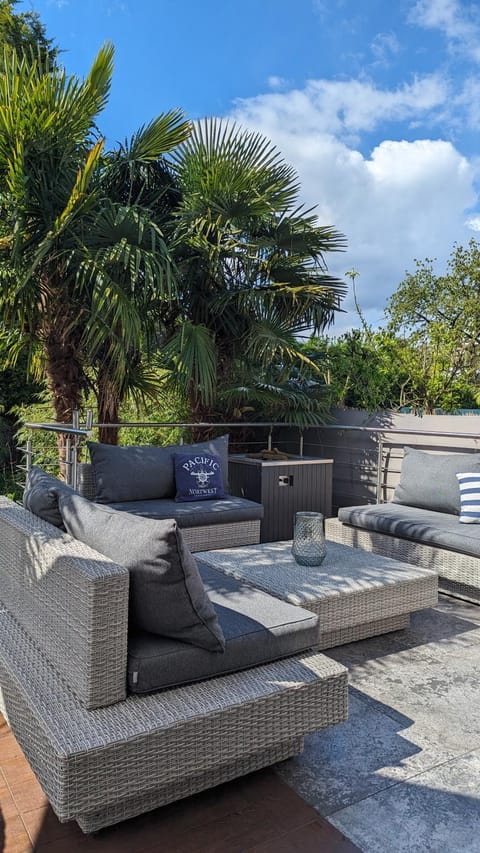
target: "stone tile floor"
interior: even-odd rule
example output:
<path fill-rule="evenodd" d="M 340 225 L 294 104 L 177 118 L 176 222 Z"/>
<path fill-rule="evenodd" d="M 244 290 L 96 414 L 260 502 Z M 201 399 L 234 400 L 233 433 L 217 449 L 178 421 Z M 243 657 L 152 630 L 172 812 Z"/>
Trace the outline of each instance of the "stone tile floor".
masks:
<path fill-rule="evenodd" d="M 442 596 L 438 607 L 413 614 L 410 629 L 329 650 L 329 655 L 349 667 L 350 695 L 349 720 L 344 724 L 308 737 L 303 755 L 283 763 L 276 771 L 307 801 L 365 853 L 480 853 L 480 607 Z"/>
<path fill-rule="evenodd" d="M 284 763 L 108 829 L 91 838 L 82 835 L 74 823 L 61 825 L 56 819 L 8 727 L 0 727 L 0 833 L 0 853 L 22 853 L 33 850 L 48 853 L 155 853 L 325 853 L 480 853 L 480 607 L 442 596 L 438 607 L 414 615 L 409 629 L 330 650 L 329 655 L 345 664 L 350 670 L 350 714 L 348 722 L 308 737 L 303 755 Z"/>

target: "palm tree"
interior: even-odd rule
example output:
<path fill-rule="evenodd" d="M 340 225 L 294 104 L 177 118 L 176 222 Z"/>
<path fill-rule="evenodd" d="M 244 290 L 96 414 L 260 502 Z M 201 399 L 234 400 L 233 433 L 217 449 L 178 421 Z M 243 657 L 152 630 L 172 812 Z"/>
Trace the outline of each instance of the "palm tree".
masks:
<path fill-rule="evenodd" d="M 342 249 L 345 239 L 331 227 L 320 227 L 312 211 L 306 211 L 298 205 L 299 186 L 296 174 L 284 161 L 276 148 L 264 137 L 218 120 L 207 120 L 195 126 L 189 138 L 172 155 L 182 195 L 177 215 L 176 258 L 181 275 L 179 309 L 165 353 L 172 359 L 174 377 L 188 395 L 193 419 L 208 420 L 215 414 L 242 415 L 280 408 L 292 418 L 309 397 L 301 375 L 306 370 L 315 372 L 315 366 L 301 351 L 297 339 L 307 332 L 319 333 L 332 321 L 345 289 L 343 283 L 326 272 L 325 253 Z M 318 410 L 318 404 L 309 407 L 311 415 Z M 289 395 L 292 406 L 284 408 Z M 293 372 L 301 374 L 292 382 Z"/>
<path fill-rule="evenodd" d="M 104 141 L 97 132 L 96 118 L 107 102 L 113 67 L 113 48 L 108 43 L 100 50 L 85 81 L 66 75 L 65 70 L 40 59 L 30 62 L 6 48 L 5 73 L 0 80 L 0 201 L 3 230 L 0 239 L 0 316 L 4 329 L 11 330 L 6 351 L 11 363 L 22 348 L 28 348 L 31 366 L 39 375 L 46 373 L 57 421 L 69 422 L 93 376 L 99 400 L 100 418 L 118 420 L 118 402 L 136 380 L 148 391 L 150 382 L 141 367 L 142 351 L 151 333 L 155 303 L 175 296 L 175 269 L 160 225 L 172 183 L 162 154 L 186 139 L 191 128 L 179 110 L 160 115 L 115 152 L 104 152 Z"/>

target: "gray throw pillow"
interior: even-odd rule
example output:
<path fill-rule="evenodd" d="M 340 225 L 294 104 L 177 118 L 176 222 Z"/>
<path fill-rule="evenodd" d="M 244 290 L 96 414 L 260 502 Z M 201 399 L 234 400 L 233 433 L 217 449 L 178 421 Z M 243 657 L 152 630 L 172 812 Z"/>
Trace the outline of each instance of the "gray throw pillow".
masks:
<path fill-rule="evenodd" d="M 27 475 L 23 498 L 23 506 L 36 515 L 55 526 L 64 529 L 63 522 L 58 503 L 58 497 L 61 492 L 68 494 L 73 493 L 72 489 L 65 483 L 37 466 L 32 466 Z"/>
<path fill-rule="evenodd" d="M 93 548 L 118 564 L 126 567 L 130 573 L 130 585 L 129 602 L 131 627 L 178 640 L 216 652 L 224 652 L 225 640 L 214 609 L 202 582 L 195 559 L 184 542 L 175 519 L 159 520 L 143 518 L 93 503 L 77 494 L 59 495 L 59 505 L 65 528 L 72 536 Z"/>
<path fill-rule="evenodd" d="M 456 474 L 471 471 L 480 471 L 480 453 L 464 454 L 455 453 L 449 454 L 430 453 L 405 446 L 400 481 L 395 490 L 392 502 L 445 513 L 460 514 L 460 491 Z"/>
<path fill-rule="evenodd" d="M 228 493 L 228 434 L 208 441 L 189 445 L 173 445 L 165 447 L 149 446 L 115 446 L 91 442 L 87 442 L 95 475 L 96 491 L 95 500 L 100 503 L 114 503 L 126 501 L 149 500 L 175 497 L 174 452 L 192 452 L 205 451 L 218 454 L 221 460 L 224 490 Z"/>

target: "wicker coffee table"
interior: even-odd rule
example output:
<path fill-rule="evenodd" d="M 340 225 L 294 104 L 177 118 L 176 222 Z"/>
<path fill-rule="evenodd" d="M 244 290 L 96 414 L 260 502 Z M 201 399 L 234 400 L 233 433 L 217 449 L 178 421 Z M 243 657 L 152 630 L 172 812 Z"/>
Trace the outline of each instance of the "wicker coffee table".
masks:
<path fill-rule="evenodd" d="M 332 542 L 327 542 L 327 556 L 321 567 L 302 567 L 295 562 L 291 553 L 291 542 L 276 542 L 257 545 L 196 553 L 196 558 L 223 572 L 253 585 L 277 597 L 319 614 L 319 648 L 328 648 L 372 636 L 405 628 L 409 623 L 411 612 L 436 605 L 438 598 L 438 577 L 436 573 L 392 559 Z"/>

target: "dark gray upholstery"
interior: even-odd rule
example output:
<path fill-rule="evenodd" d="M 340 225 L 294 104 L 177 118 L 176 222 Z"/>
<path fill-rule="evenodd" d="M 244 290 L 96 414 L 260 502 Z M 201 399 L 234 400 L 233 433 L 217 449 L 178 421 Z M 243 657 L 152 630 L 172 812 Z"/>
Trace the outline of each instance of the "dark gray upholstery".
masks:
<path fill-rule="evenodd" d="M 62 492 L 70 495 L 74 491 L 65 483 L 35 465 L 27 473 L 26 483 L 23 495 L 23 504 L 25 508 L 55 526 L 65 530 L 62 517 L 58 504 L 58 495 Z"/>
<path fill-rule="evenodd" d="M 456 453 L 450 454 L 429 453 L 409 447 L 405 447 L 401 470 L 401 476 L 400 481 L 395 490 L 393 498 L 394 503 L 417 507 L 438 512 L 460 514 L 460 492 L 456 473 L 480 471 L 480 453 L 460 454 Z"/>
<path fill-rule="evenodd" d="M 114 503 L 108 505 L 119 511 L 124 511 L 147 518 L 163 519 L 175 517 L 180 527 L 184 528 L 215 524 L 255 520 L 263 518 L 263 506 L 250 500 L 233 496 L 227 496 L 223 499 L 195 501 L 182 504 L 172 499 L 168 499 Z"/>
<path fill-rule="evenodd" d="M 95 474 L 96 492 L 95 500 L 100 503 L 161 499 L 166 497 L 173 498 L 175 494 L 174 453 L 178 451 L 199 451 L 203 450 L 218 454 L 221 460 L 224 489 L 228 493 L 228 434 L 211 440 L 192 445 L 173 445 L 165 447 L 147 446 L 116 446 L 87 442 Z"/>
<path fill-rule="evenodd" d="M 130 571 L 130 626 L 166 636 L 207 649 L 209 654 L 224 650 L 224 638 L 213 607 L 205 590 L 194 558 L 185 544 L 175 519 L 153 520 L 115 511 L 108 507 L 93 503 L 73 492 L 59 495 L 59 506 L 66 529 L 73 536 Z"/>
<path fill-rule="evenodd" d="M 204 650 L 145 633 L 135 633 L 130 636 L 128 664 L 128 687 L 134 693 L 145 693 L 242 669 L 290 655 L 309 648 L 318 641 L 318 618 L 315 614 L 284 602 L 213 569 L 199 561 L 199 569 L 210 598 L 213 603 L 226 640 L 224 655 L 212 655 Z"/>
<path fill-rule="evenodd" d="M 376 505 L 348 507 L 339 509 L 338 518 L 344 523 L 367 530 L 376 531 L 400 538 L 412 540 L 421 543 L 440 547 L 478 557 L 480 556 L 480 525 L 467 525 L 460 523 L 458 515 L 430 511 L 415 507 L 406 506 L 396 503 L 387 503 Z"/>

